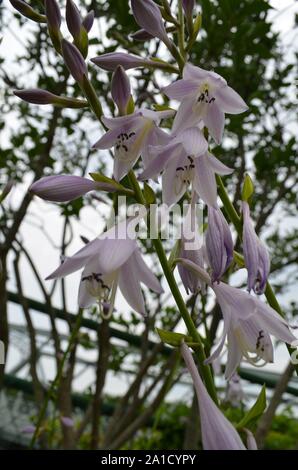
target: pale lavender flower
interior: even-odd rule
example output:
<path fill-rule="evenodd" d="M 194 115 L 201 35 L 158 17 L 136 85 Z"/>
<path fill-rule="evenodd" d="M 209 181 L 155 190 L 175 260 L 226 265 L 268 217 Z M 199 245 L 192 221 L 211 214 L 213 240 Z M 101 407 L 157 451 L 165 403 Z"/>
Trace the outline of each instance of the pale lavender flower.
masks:
<path fill-rule="evenodd" d="M 68 428 L 73 428 L 74 426 L 74 422 L 72 418 L 65 416 L 61 416 L 60 419 L 63 425 Z"/>
<path fill-rule="evenodd" d="M 97 302 L 102 311 L 106 304 L 110 304 L 110 309 L 113 309 L 117 286 L 130 306 L 139 313 L 146 315 L 145 306 L 141 288 L 141 282 L 160 295 L 163 291 L 158 280 L 145 263 L 139 251 L 135 240 L 127 232 L 132 230 L 135 237 L 135 226 L 139 220 L 134 220 L 121 222 L 94 240 L 90 242 L 72 256 L 66 259 L 47 279 L 53 279 L 65 276 L 83 268 L 78 297 L 78 303 L 81 308 L 86 308 Z"/>
<path fill-rule="evenodd" d="M 149 149 L 150 158 L 145 163 L 145 171 L 140 175 L 140 179 L 145 180 L 151 178 L 155 178 L 159 173 L 163 171 L 162 182 L 162 188 L 163 202 L 169 206 L 178 202 L 190 186 L 203 200 L 206 204 L 215 205 L 217 197 L 217 189 L 215 173 L 224 175 L 229 174 L 234 171 L 224 165 L 207 151 L 208 144 L 201 131 L 197 128 L 193 127 L 183 131 L 176 136 L 171 138 L 170 142 L 166 145 Z"/>
<path fill-rule="evenodd" d="M 129 102 L 131 95 L 131 91 L 129 79 L 125 72 L 124 68 L 119 64 L 113 74 L 111 88 L 112 97 L 118 108 L 121 115 L 126 114 L 127 106 Z"/>
<path fill-rule="evenodd" d="M 164 92 L 169 98 L 181 101 L 181 104 L 177 112 L 173 125 L 173 132 L 180 131 L 196 124 L 202 121 L 207 128 L 217 144 L 221 142 L 224 128 L 224 113 L 239 114 L 249 109 L 243 100 L 227 83 L 221 76 L 214 72 L 206 71 L 189 63 L 184 66 L 183 74 L 183 79 L 179 80 L 165 88 Z"/>
<path fill-rule="evenodd" d="M 43 199 L 54 202 L 67 202 L 76 199 L 90 191 L 97 190 L 102 190 L 111 192 L 115 191 L 115 187 L 106 183 L 96 182 L 79 176 L 69 175 L 52 175 L 40 179 L 33 183 L 29 189 L 29 191 Z"/>
<path fill-rule="evenodd" d="M 244 291 L 221 282 L 217 284 L 212 282 L 209 276 L 202 268 L 188 260 L 180 260 L 184 265 L 198 274 L 204 282 L 210 285 L 216 295 L 217 301 L 221 308 L 224 322 L 224 327 L 222 337 L 216 349 L 206 362 L 211 362 L 219 356 L 224 346 L 226 336 L 228 340 L 228 355 L 225 375 L 228 380 L 232 377 L 244 356 L 248 362 L 254 365 L 262 359 L 264 363 L 273 362 L 273 347 L 270 335 L 276 336 L 276 338 L 289 344 L 296 340 L 295 336 L 290 332 L 287 322 L 268 305 L 262 302 L 257 298 Z"/>
<path fill-rule="evenodd" d="M 66 5 L 66 21 L 68 29 L 71 34 L 74 38 L 79 38 L 80 36 L 82 25 L 82 19 L 79 10 L 75 4 L 72 0 L 67 0 Z"/>
<path fill-rule="evenodd" d="M 90 10 L 83 20 L 82 23 L 87 32 L 88 33 L 91 29 L 93 25 L 94 21 L 94 10 Z"/>
<path fill-rule="evenodd" d="M 151 0 L 131 0 L 131 5 L 134 17 L 139 26 L 153 36 L 158 38 L 167 43 L 168 42 L 168 38 L 160 10 L 156 3 Z"/>
<path fill-rule="evenodd" d="M 201 378 L 191 352 L 187 345 L 183 342 L 181 346 L 181 352 L 192 379 L 197 397 L 200 415 L 202 442 L 204 450 L 246 450 L 244 445 L 237 431 L 220 410 L 209 395 Z"/>
<path fill-rule="evenodd" d="M 209 263 L 212 269 L 212 282 L 218 282 L 232 262 L 234 246 L 230 229 L 228 224 L 220 209 L 217 207 L 208 206 L 208 226 L 206 234 L 206 249 Z"/>
<path fill-rule="evenodd" d="M 161 119 L 173 116 L 173 111 L 162 111 L 156 112 L 145 109 L 138 109 L 132 114 L 114 118 L 102 118 L 103 122 L 109 130 L 105 135 L 94 144 L 93 148 L 106 149 L 114 147 L 114 169 L 113 173 L 114 177 L 117 181 L 121 180 L 132 168 L 141 154 L 143 159 L 146 162 L 148 158 L 148 150 L 150 145 L 160 145 L 168 142 L 170 136 L 156 126 Z"/>
<path fill-rule="evenodd" d="M 44 3 L 45 7 L 45 11 L 49 27 L 55 31 L 59 31 L 61 24 L 61 15 L 60 8 L 56 0 L 45 0 Z"/>
<path fill-rule="evenodd" d="M 64 60 L 67 67 L 69 71 L 75 80 L 79 83 L 83 82 L 84 76 L 88 75 L 87 67 L 84 59 L 81 53 L 75 45 L 71 43 L 64 39 L 62 41 L 62 51 Z"/>
<path fill-rule="evenodd" d="M 250 215 L 250 211 L 248 203 L 246 201 L 242 201 L 243 225 L 243 252 L 246 266 L 248 273 L 248 290 L 250 291 L 253 289 L 255 293 L 259 295 L 264 293 L 270 269 L 270 260 L 268 252 L 265 246 L 256 235 Z"/>
<path fill-rule="evenodd" d="M 152 63 L 152 61 L 143 58 L 138 56 L 126 53 L 120 52 L 111 52 L 113 53 L 108 53 L 92 58 L 91 61 L 96 65 L 105 70 L 110 71 L 114 71 L 119 64 L 126 70 L 132 68 L 143 67 Z"/>

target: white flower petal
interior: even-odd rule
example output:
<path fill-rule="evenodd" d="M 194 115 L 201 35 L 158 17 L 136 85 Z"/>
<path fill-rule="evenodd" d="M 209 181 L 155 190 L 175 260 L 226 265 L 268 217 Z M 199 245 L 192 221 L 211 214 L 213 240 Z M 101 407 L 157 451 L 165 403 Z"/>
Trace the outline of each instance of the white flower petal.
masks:
<path fill-rule="evenodd" d="M 225 120 L 224 112 L 219 108 L 215 102 L 208 106 L 207 113 L 204 115 L 203 120 L 211 135 L 217 144 L 220 144 L 222 140 L 224 128 Z"/>
<path fill-rule="evenodd" d="M 226 86 L 219 89 L 216 93 L 216 101 L 221 110 L 225 113 L 234 114 L 238 114 L 245 111 L 249 108 L 244 101 L 237 92 L 230 87 Z"/>

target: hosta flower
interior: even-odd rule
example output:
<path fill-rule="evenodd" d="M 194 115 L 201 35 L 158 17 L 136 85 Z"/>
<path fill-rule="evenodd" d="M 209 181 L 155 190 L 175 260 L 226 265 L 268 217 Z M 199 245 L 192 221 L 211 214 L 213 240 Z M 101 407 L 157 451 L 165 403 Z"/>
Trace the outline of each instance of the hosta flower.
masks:
<path fill-rule="evenodd" d="M 233 90 L 221 76 L 214 72 L 207 71 L 188 63 L 184 66 L 183 75 L 183 79 L 179 80 L 165 88 L 164 93 L 170 98 L 182 101 L 176 115 L 173 126 L 173 132 L 190 127 L 202 121 L 209 131 L 211 135 L 217 143 L 221 143 L 224 127 L 224 117 L 225 113 L 234 114 L 242 113 L 248 109 L 247 105 L 239 95 Z"/>
<path fill-rule="evenodd" d="M 179 253 L 179 257 L 187 259 L 204 268 L 205 249 L 202 245 L 202 240 L 200 239 L 198 222 L 196 215 L 196 194 L 193 198 L 183 222 Z M 186 268 L 182 264 L 178 264 L 178 271 L 187 294 L 191 293 L 195 294 L 201 291 L 204 295 L 205 291 L 205 283 L 193 272 Z"/>
<path fill-rule="evenodd" d="M 173 116 L 173 111 L 161 111 L 157 112 L 145 109 L 138 109 L 132 114 L 114 118 L 109 118 L 103 117 L 102 121 L 109 129 L 107 133 L 95 143 L 93 147 L 99 149 L 108 149 L 114 147 L 114 178 L 118 181 L 122 179 L 132 168 L 141 154 L 144 161 L 148 162 L 148 150 L 150 145 L 162 145 L 168 142 L 170 136 L 156 126 L 161 119 Z"/>
<path fill-rule="evenodd" d="M 111 88 L 111 92 L 113 100 L 117 106 L 119 110 L 120 114 L 126 114 L 127 107 L 131 96 L 131 91 L 129 79 L 125 72 L 125 71 L 120 64 L 115 70 L 112 77 Z"/>
<path fill-rule="evenodd" d="M 142 180 L 154 178 L 163 170 L 162 183 L 162 188 L 163 202 L 168 205 L 172 205 L 180 200 L 190 186 L 202 198 L 204 202 L 212 206 L 216 204 L 217 194 L 217 190 L 215 173 L 224 175 L 229 174 L 234 171 L 224 165 L 207 151 L 208 146 L 207 142 L 202 133 L 199 129 L 193 127 L 185 130 L 172 139 L 166 146 L 149 149 L 151 152 L 151 161 L 140 176 Z"/>
<path fill-rule="evenodd" d="M 222 213 L 218 207 L 208 206 L 208 228 L 206 234 L 206 249 L 209 263 L 212 269 L 212 282 L 219 281 L 222 276 L 231 264 L 233 257 L 233 252 L 234 246 L 230 229 L 228 224 Z"/>
<path fill-rule="evenodd" d="M 111 192 L 115 191 L 115 187 L 107 183 L 96 182 L 92 180 L 83 177 L 72 175 L 53 175 L 51 176 L 43 177 L 32 184 L 29 191 L 43 199 L 54 202 L 67 202 L 76 199 L 90 191 L 97 190 L 102 190 Z"/>
<path fill-rule="evenodd" d="M 187 367 L 191 375 L 197 397 L 200 415 L 202 442 L 204 450 L 246 450 L 244 445 L 237 431 L 220 410 L 209 395 L 202 381 L 190 350 L 187 345 L 183 342 L 181 346 L 181 352 Z"/>
<path fill-rule="evenodd" d="M 219 356 L 224 346 L 226 336 L 228 341 L 228 355 L 225 376 L 229 380 L 235 372 L 241 361 L 243 356 L 252 364 L 255 364 L 262 359 L 264 363 L 273 362 L 273 347 L 270 335 L 274 336 L 280 340 L 290 344 L 296 339 L 289 329 L 287 322 L 268 305 L 244 291 L 221 282 L 217 284 L 213 283 L 205 271 L 200 267 L 188 260 L 180 260 L 184 265 L 195 272 L 207 283 L 208 283 L 215 293 L 222 312 L 224 323 L 224 328 L 221 340 L 216 349 L 207 361 L 211 362 Z"/>
<path fill-rule="evenodd" d="M 135 221 L 125 221 L 113 227 L 99 237 L 89 243 L 71 257 L 65 259 L 62 264 L 46 279 L 53 279 L 65 276 L 83 268 L 79 290 L 78 301 L 80 308 L 86 308 L 97 302 L 101 310 L 105 309 L 108 303 L 111 311 L 113 307 L 117 286 L 130 306 L 139 313 L 145 315 L 145 306 L 141 288 L 141 282 L 157 293 L 162 293 L 162 289 L 158 280 L 145 263 L 138 249 L 136 241 L 128 233 L 128 229 L 134 231 Z M 129 222 L 134 227 L 129 227 Z"/>
<path fill-rule="evenodd" d="M 243 252 L 246 266 L 248 273 L 248 290 L 250 291 L 253 289 L 256 294 L 262 294 L 265 289 L 270 269 L 270 261 L 268 252 L 265 246 L 256 235 L 250 215 L 249 204 L 245 201 L 242 202 L 243 224 Z"/>

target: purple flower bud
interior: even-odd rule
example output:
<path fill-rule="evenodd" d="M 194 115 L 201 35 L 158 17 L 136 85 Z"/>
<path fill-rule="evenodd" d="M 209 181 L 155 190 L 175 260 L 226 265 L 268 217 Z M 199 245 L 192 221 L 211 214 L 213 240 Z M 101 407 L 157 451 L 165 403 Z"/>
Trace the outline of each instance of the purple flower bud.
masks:
<path fill-rule="evenodd" d="M 184 265 L 179 262 L 178 267 L 179 274 L 187 294 L 188 295 L 190 291 L 194 295 L 200 291 L 203 293 L 205 292 L 205 283 L 198 277 L 196 273 L 184 266 Z M 185 250 L 185 242 L 183 239 L 181 242 L 181 248 L 179 254 L 179 258 L 183 258 L 191 261 L 200 267 L 204 268 L 203 248 L 191 250 Z"/>
<path fill-rule="evenodd" d="M 33 425 L 28 425 L 26 426 L 20 431 L 24 434 L 34 434 L 34 433 L 36 429 L 37 428 Z"/>
<path fill-rule="evenodd" d="M 150 61 L 134 55 L 120 52 L 114 52 L 112 53 L 107 53 L 97 57 L 91 59 L 92 62 L 101 68 L 108 71 L 114 71 L 119 64 L 126 70 L 133 68 L 139 67 L 146 66 L 147 63 L 150 64 Z"/>
<path fill-rule="evenodd" d="M 45 0 L 44 5 L 45 3 L 45 11 L 49 27 L 56 31 L 60 30 L 61 22 L 61 14 L 59 6 L 56 0 Z"/>
<path fill-rule="evenodd" d="M 159 7 L 151 0 L 131 0 L 131 5 L 134 17 L 139 26 L 153 36 L 167 42 L 168 39 L 163 20 Z"/>
<path fill-rule="evenodd" d="M 85 17 L 82 22 L 82 24 L 88 33 L 91 29 L 93 25 L 94 19 L 94 10 L 91 10 Z"/>
<path fill-rule="evenodd" d="M 234 250 L 233 242 L 229 226 L 219 208 L 208 206 L 208 227 L 206 235 L 206 246 L 208 259 L 213 272 L 212 273 L 212 282 L 219 281 L 221 277 L 229 266 L 233 258 L 233 248 Z"/>
<path fill-rule="evenodd" d="M 182 4 L 185 15 L 188 18 L 192 18 L 195 1 L 196 0 L 182 0 Z"/>
<path fill-rule="evenodd" d="M 131 93 L 129 78 L 127 76 L 124 69 L 121 65 L 118 65 L 114 73 L 112 78 L 111 89 L 112 97 L 117 106 L 119 110 L 120 114 L 124 115 L 126 112 L 127 106 L 130 99 Z"/>
<path fill-rule="evenodd" d="M 88 106 L 88 101 L 84 100 L 62 96 L 58 96 L 46 90 L 38 89 L 26 89 L 22 90 L 15 90 L 13 92 L 16 96 L 29 103 L 43 105 L 51 104 L 65 108 L 83 108 Z"/>
<path fill-rule="evenodd" d="M 55 95 L 48 91 L 40 89 L 32 89 L 14 90 L 13 94 L 25 101 L 30 103 L 37 104 L 41 105 L 52 104 L 54 103 Z"/>
<path fill-rule="evenodd" d="M 133 40 L 140 41 L 144 42 L 145 41 L 150 40 L 154 37 L 152 35 L 143 29 L 141 29 L 130 35 L 130 36 Z"/>
<path fill-rule="evenodd" d="M 86 64 L 84 59 L 81 53 L 76 46 L 67 41 L 68 40 L 62 39 L 62 51 L 64 60 L 66 65 L 74 79 L 79 83 L 83 81 L 84 76 L 87 76 L 88 73 Z"/>
<path fill-rule="evenodd" d="M 62 416 L 60 417 L 62 424 L 66 427 L 70 428 L 74 427 L 74 422 L 72 418 L 64 416 Z"/>
<path fill-rule="evenodd" d="M 42 23 L 46 23 L 47 21 L 46 16 L 39 13 L 35 11 L 32 7 L 22 0 L 9 0 L 13 7 L 24 16 L 36 22 Z"/>
<path fill-rule="evenodd" d="M 71 34 L 74 38 L 78 38 L 80 35 L 80 33 L 82 25 L 82 19 L 79 11 L 77 7 L 73 1 L 71 0 L 67 0 L 66 7 L 66 21 L 68 29 Z"/>
<path fill-rule="evenodd" d="M 54 175 L 52 176 L 44 177 L 33 183 L 28 190 L 43 199 L 54 202 L 67 202 L 76 199 L 90 191 L 97 190 L 115 191 L 115 189 L 110 185 L 93 181 L 83 177 L 68 175 Z"/>
<path fill-rule="evenodd" d="M 256 235 L 250 215 L 249 204 L 245 201 L 242 202 L 243 222 L 243 252 L 246 266 L 248 273 L 248 290 L 253 289 L 255 293 L 260 295 L 264 292 L 266 285 L 270 269 L 270 261 L 268 252 L 265 246 Z"/>

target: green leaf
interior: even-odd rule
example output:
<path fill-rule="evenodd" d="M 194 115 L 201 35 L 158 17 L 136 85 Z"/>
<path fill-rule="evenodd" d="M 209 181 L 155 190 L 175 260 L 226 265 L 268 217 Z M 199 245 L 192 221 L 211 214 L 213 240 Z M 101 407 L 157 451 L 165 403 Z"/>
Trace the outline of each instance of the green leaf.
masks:
<path fill-rule="evenodd" d="M 179 347 L 183 341 L 187 342 L 185 343 L 190 343 L 193 345 L 195 344 L 192 337 L 179 333 L 172 332 L 156 328 L 156 330 L 162 342 L 163 342 L 170 345 L 175 347 Z"/>
<path fill-rule="evenodd" d="M 143 191 L 147 204 L 154 204 L 156 201 L 155 193 L 151 187 L 145 182 L 144 185 L 144 191 Z"/>
<path fill-rule="evenodd" d="M 239 429 L 246 427 L 247 425 L 253 421 L 256 421 L 263 413 L 266 407 L 266 389 L 264 384 L 259 395 L 255 403 L 251 409 L 249 410 L 238 424 L 237 427 Z"/>
<path fill-rule="evenodd" d="M 242 201 L 249 201 L 254 192 L 254 186 L 252 180 L 248 174 L 245 175 L 245 177 L 242 192 Z"/>
<path fill-rule="evenodd" d="M 233 253 L 234 260 L 239 266 L 240 268 L 245 267 L 245 263 L 244 258 L 241 254 L 235 251 Z"/>
<path fill-rule="evenodd" d="M 135 110 L 135 106 L 134 101 L 132 96 L 130 96 L 130 98 L 128 102 L 126 110 L 127 114 L 133 114 Z"/>
<path fill-rule="evenodd" d="M 171 251 L 168 261 L 169 266 L 172 271 L 175 267 L 174 263 L 175 259 L 179 257 L 180 250 L 181 246 L 181 240 L 177 240 L 172 250 Z"/>

